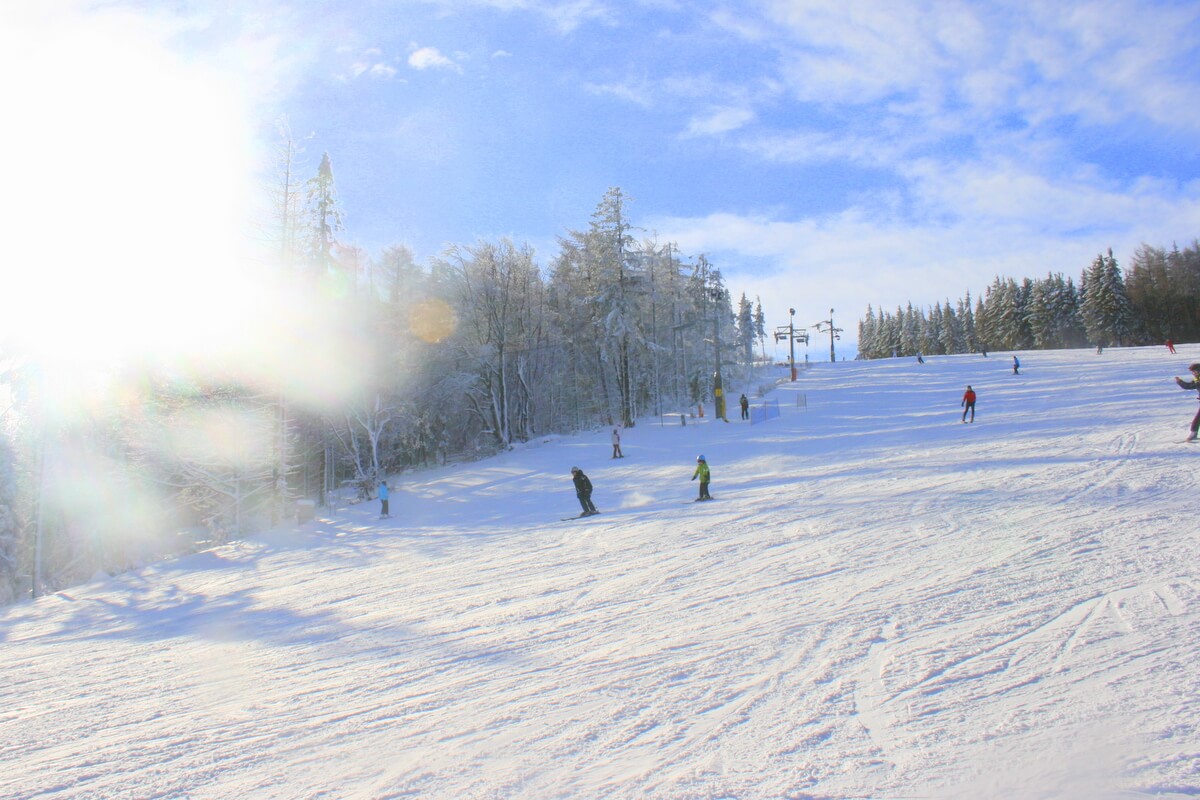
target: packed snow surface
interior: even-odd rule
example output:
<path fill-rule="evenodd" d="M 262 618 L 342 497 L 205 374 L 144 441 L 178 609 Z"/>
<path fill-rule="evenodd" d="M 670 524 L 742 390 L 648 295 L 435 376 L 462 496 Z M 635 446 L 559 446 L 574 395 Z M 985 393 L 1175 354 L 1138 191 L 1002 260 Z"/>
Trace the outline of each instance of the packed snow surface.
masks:
<path fill-rule="evenodd" d="M 816 365 L 769 392 L 782 414 L 760 425 L 731 420 L 648 418 L 623 434 L 624 459 L 611 460 L 610 430 L 538 441 L 487 461 L 401 475 L 394 483 L 391 520 L 379 520 L 376 501 L 342 507 L 315 522 L 0 610 L 0 796 L 15 798 L 572 798 L 1127 798 L 1200 796 L 1200 561 L 1197 479 L 1200 445 L 1183 442 L 1198 399 L 1173 383 L 1200 354 L 1192 347 L 1021 353 L 1021 375 L 1013 375 L 1011 353 Z M 570 466 L 590 474 L 601 515 L 577 521 Z M 701 452 L 712 466 L 714 502 L 696 504 L 692 471 Z M 961 423 L 960 400 L 968 383 L 979 395 L 976 422 Z"/>

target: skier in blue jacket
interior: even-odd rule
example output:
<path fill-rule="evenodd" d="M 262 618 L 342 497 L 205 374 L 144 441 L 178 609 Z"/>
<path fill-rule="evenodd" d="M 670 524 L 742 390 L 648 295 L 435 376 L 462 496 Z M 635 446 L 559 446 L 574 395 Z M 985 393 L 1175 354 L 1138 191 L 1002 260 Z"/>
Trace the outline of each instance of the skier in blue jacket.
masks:
<path fill-rule="evenodd" d="M 381 503 L 380 519 L 390 518 L 389 507 L 389 489 L 386 480 L 381 480 L 378 489 L 378 496 Z"/>
<path fill-rule="evenodd" d="M 1198 394 L 1198 398 L 1200 398 L 1200 363 L 1193 363 L 1188 368 L 1192 376 L 1192 380 L 1188 381 L 1178 377 L 1175 378 L 1177 385 L 1186 390 L 1197 390 Z M 1199 410 L 1191 422 L 1190 431 L 1186 441 L 1192 442 L 1196 440 L 1200 429 L 1200 412 Z"/>

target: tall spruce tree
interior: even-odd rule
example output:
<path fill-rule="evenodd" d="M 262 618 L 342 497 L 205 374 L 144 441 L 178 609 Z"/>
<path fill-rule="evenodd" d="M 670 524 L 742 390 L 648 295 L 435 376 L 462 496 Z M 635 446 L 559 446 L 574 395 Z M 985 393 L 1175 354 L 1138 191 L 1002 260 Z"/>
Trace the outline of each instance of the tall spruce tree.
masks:
<path fill-rule="evenodd" d="M 1131 338 L 1132 329 L 1130 307 L 1120 269 L 1110 248 L 1106 255 L 1098 255 L 1084 275 L 1084 288 L 1080 311 L 1088 339 L 1092 344 L 1102 346 L 1123 344 Z"/>

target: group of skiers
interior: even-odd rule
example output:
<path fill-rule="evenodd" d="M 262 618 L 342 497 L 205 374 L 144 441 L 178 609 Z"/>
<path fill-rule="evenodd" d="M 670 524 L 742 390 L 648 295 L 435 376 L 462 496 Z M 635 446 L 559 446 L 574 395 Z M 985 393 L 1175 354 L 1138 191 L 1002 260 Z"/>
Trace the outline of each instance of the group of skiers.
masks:
<path fill-rule="evenodd" d="M 599 513 L 591 499 L 593 488 L 590 478 L 577 466 L 572 466 L 570 470 L 577 497 L 582 509 L 581 517 L 594 515 Z M 713 499 L 709 491 L 711 472 L 704 454 L 696 457 L 697 465 L 692 477 L 692 481 L 699 480 L 699 494 L 695 501 L 704 501 Z M 621 448 L 620 428 L 614 428 L 611 435 L 611 441 L 613 449 L 611 459 L 624 458 Z M 749 400 L 743 392 L 739 399 L 742 420 L 749 420 Z"/>
<path fill-rule="evenodd" d="M 577 497 L 583 510 L 580 516 L 591 516 L 599 513 L 591 499 L 593 487 L 589 478 L 579 467 L 573 466 L 570 470 Z M 691 480 L 699 480 L 699 494 L 696 501 L 713 500 L 709 492 L 711 472 L 704 454 L 696 457 L 696 467 Z M 971 385 L 967 385 L 961 401 L 963 423 L 974 422 L 977 396 Z M 1179 387 L 1185 390 L 1195 390 L 1200 400 L 1200 362 L 1189 364 L 1190 381 L 1176 376 L 1175 381 Z M 378 494 L 381 505 L 380 519 L 389 518 L 389 487 L 384 479 L 379 485 Z M 1191 421 L 1187 442 L 1195 442 L 1200 434 L 1200 409 Z M 614 427 L 612 434 L 613 459 L 622 458 L 620 430 Z M 748 419 L 748 400 L 743 393 L 739 400 L 742 412 L 742 419 Z M 1013 373 L 1019 374 L 1019 360 L 1013 356 Z"/>
<path fill-rule="evenodd" d="M 591 516 L 599 513 L 591 498 L 593 486 L 587 475 L 577 466 L 572 466 L 570 470 L 576 494 L 582 508 L 581 517 Z M 711 473 L 704 454 L 696 457 L 697 465 L 692 477 L 692 481 L 699 480 L 699 494 L 696 501 L 713 500 L 709 488 Z M 613 459 L 624 457 L 620 449 L 620 436 L 619 429 L 614 428 L 612 433 Z M 384 499 L 384 508 L 386 511 L 386 499 Z"/>

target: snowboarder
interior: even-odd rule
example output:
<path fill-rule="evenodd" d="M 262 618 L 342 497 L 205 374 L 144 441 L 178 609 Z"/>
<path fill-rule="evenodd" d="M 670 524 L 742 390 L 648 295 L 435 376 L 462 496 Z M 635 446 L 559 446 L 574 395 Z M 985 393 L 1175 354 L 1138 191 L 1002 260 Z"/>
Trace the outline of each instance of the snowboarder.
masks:
<path fill-rule="evenodd" d="M 1013 361 L 1013 374 L 1018 376 L 1019 372 L 1020 363 L 1018 358 L 1014 354 Z"/>
<path fill-rule="evenodd" d="M 611 439 L 613 448 L 613 452 L 612 459 L 623 458 L 620 445 L 620 436 L 618 428 L 614 428 L 613 430 Z"/>
<path fill-rule="evenodd" d="M 589 516 L 599 513 L 591 501 L 591 496 L 593 488 L 589 479 L 580 468 L 573 466 L 571 470 L 572 477 L 576 492 L 582 508 L 582 514 L 579 516 Z"/>
<path fill-rule="evenodd" d="M 740 396 L 739 400 L 741 411 L 741 419 L 745 420 L 749 420 L 749 401 L 744 393 Z"/>
<path fill-rule="evenodd" d="M 970 385 L 968 385 L 964 394 L 961 405 L 963 409 L 962 423 L 967 423 L 967 412 L 970 411 L 971 418 L 969 422 L 973 423 L 975 414 L 976 394 Z"/>
<path fill-rule="evenodd" d="M 1192 376 L 1192 380 L 1188 381 L 1178 377 L 1175 378 L 1176 383 L 1183 389 L 1188 390 L 1196 390 L 1200 399 L 1200 363 L 1193 363 L 1188 368 Z M 1191 442 L 1196 441 L 1200 427 L 1200 412 L 1199 410 L 1191 422 L 1190 431 L 1186 441 Z"/>
<path fill-rule="evenodd" d="M 385 519 L 390 518 L 389 507 L 389 488 L 386 479 L 380 481 L 378 489 L 378 496 L 381 503 L 380 519 Z"/>
<path fill-rule="evenodd" d="M 699 455 L 696 460 L 697 466 L 692 478 L 692 480 L 700 479 L 698 501 L 709 500 L 713 499 L 709 493 L 708 487 L 709 487 L 711 473 L 704 455 Z"/>

